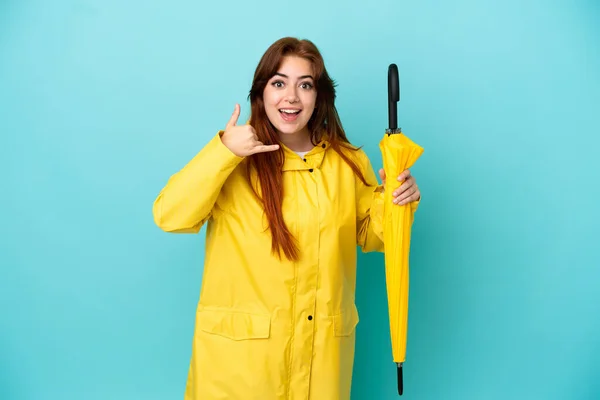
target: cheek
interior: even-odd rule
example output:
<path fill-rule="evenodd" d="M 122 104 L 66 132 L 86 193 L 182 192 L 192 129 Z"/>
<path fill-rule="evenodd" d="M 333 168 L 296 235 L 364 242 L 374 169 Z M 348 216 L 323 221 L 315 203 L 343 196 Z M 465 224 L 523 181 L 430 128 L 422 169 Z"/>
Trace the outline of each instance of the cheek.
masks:
<path fill-rule="evenodd" d="M 279 102 L 280 101 L 280 97 L 278 94 L 268 90 L 265 90 L 263 97 L 264 102 L 266 107 L 272 107 L 276 106 Z"/>
<path fill-rule="evenodd" d="M 316 103 L 316 96 L 314 95 L 309 95 L 311 96 L 307 96 L 307 97 L 303 103 L 304 103 L 305 107 L 311 110 L 311 111 L 314 110 Z"/>

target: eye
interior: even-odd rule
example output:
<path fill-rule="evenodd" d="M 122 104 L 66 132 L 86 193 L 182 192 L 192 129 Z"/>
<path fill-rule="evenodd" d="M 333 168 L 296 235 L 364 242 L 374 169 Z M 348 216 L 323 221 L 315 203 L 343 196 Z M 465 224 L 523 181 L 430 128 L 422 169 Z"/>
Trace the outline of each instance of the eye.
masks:
<path fill-rule="evenodd" d="M 314 87 L 313 86 L 310 82 L 305 82 L 301 84 L 301 86 L 303 89 L 310 90 Z"/>
<path fill-rule="evenodd" d="M 284 85 L 283 81 L 279 80 L 275 80 L 277 81 L 273 81 L 271 85 L 277 88 L 282 88 Z"/>

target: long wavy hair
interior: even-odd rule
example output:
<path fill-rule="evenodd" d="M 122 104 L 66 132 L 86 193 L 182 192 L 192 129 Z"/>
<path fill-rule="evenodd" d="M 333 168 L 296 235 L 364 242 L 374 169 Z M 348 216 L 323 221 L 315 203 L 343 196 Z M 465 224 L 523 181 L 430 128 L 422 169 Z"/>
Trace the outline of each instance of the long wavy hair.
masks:
<path fill-rule="evenodd" d="M 312 63 L 317 94 L 316 107 L 308 123 L 311 142 L 316 146 L 323 138 L 328 141 L 332 150 L 336 151 L 366 185 L 366 180 L 355 162 L 345 153 L 345 148 L 355 152 L 358 148 L 352 145 L 347 138 L 334 103 L 336 97 L 335 84 L 326 70 L 323 59 L 318 49 L 311 41 L 285 37 L 272 44 L 263 55 L 255 71 L 249 97 L 251 104 L 251 114 L 249 123 L 255 130 L 260 141 L 267 145 L 280 143 L 279 135 L 266 114 L 263 98 L 263 92 L 268 82 L 277 72 L 285 56 L 299 56 Z M 259 153 L 250 156 L 247 165 L 247 175 L 250 180 L 252 168 L 256 173 L 262 194 L 259 196 L 257 189 L 251 184 L 255 194 L 262 202 L 268 221 L 272 239 L 272 252 L 280 258 L 282 251 L 288 260 L 295 261 L 299 259 L 299 252 L 297 241 L 289 230 L 284 221 L 282 210 L 283 194 L 283 164 L 285 157 L 281 146 L 278 151 Z"/>

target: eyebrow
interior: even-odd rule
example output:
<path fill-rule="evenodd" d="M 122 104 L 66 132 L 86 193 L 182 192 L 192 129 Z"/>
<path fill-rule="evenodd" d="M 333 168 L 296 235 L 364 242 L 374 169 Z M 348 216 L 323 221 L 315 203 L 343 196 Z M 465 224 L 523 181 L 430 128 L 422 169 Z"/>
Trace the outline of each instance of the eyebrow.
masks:
<path fill-rule="evenodd" d="M 314 80 L 315 79 L 311 76 L 313 75 L 304 75 L 299 77 L 299 79 L 302 79 L 309 78 Z M 282 73 L 277 72 L 273 75 L 277 75 L 285 78 L 289 78 L 288 76 Z"/>

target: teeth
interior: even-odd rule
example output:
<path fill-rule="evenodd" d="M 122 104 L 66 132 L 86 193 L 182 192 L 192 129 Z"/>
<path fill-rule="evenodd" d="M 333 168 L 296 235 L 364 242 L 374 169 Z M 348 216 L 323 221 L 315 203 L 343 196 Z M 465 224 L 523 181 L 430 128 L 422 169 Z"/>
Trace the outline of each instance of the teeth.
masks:
<path fill-rule="evenodd" d="M 296 114 L 300 112 L 300 110 L 293 110 L 285 109 L 281 109 L 280 111 L 285 113 L 292 114 Z"/>

